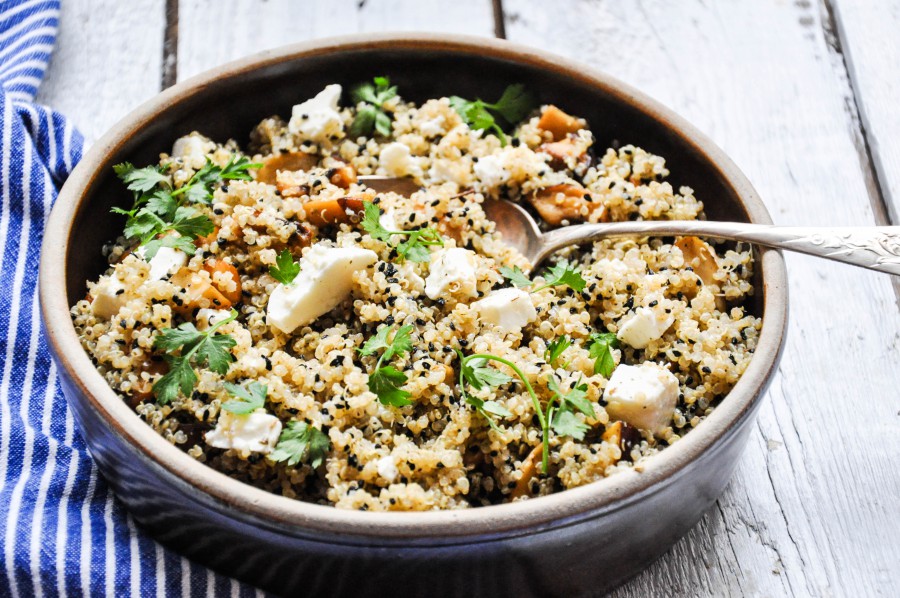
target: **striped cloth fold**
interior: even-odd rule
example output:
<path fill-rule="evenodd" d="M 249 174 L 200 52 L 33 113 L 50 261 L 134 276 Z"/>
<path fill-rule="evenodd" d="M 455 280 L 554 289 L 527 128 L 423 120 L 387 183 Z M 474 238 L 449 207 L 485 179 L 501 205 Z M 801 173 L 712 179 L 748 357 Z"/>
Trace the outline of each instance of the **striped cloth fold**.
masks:
<path fill-rule="evenodd" d="M 259 595 L 259 591 L 214 573 L 160 546 L 139 529 L 99 476 L 74 423 L 60 389 L 41 326 L 37 293 L 37 271 L 44 227 L 58 188 L 81 157 L 83 138 L 62 116 L 33 102 L 47 66 L 54 43 L 59 15 L 59 1 L 0 0 L 0 247 L 0 429 L 0 596 L 165 596 Z"/>

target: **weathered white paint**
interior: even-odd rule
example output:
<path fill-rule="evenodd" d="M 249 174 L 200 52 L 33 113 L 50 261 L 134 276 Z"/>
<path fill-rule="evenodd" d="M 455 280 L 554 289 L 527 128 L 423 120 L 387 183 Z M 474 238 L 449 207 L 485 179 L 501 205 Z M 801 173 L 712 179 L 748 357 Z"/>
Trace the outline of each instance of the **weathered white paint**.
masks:
<path fill-rule="evenodd" d="M 241 0 L 182 0 L 179 10 L 178 76 L 179 80 L 233 59 L 274 47 L 317 38 L 361 32 L 392 31 L 427 31 L 465 33 L 475 35 L 493 35 L 493 21 L 491 0 L 416 1 L 392 0 L 330 0 L 326 2 L 299 2 L 292 0 L 268 0 L 264 2 Z M 233 26 L 243 22 L 246 26 Z"/>
<path fill-rule="evenodd" d="M 900 587 L 900 502 L 900 476 L 895 465 L 900 449 L 900 367 L 900 319 L 889 277 L 790 254 L 791 325 L 784 358 L 737 474 L 722 499 L 695 530 L 660 561 L 616 593 L 620 596 L 683 595 L 877 595 Z M 646 91 L 687 117 L 722 146 L 754 182 L 778 224 L 874 224 L 866 183 L 866 163 L 842 57 L 826 38 L 831 36 L 823 8 L 807 1 L 721 2 L 572 2 L 565 11 L 542 0 L 504 0 L 507 37 L 582 60 Z M 896 66 L 885 63 L 879 75 L 895 77 Z"/>
<path fill-rule="evenodd" d="M 900 97 L 900 0 L 873 2 L 865 0 L 832 0 L 842 50 L 847 61 L 874 166 L 893 223 L 900 223 L 900 111 L 896 108 Z"/>
<path fill-rule="evenodd" d="M 157 0 L 134 0 L 127 2 L 84 0 L 67 0 L 62 3 L 58 39 L 46 77 L 39 90 L 38 100 L 60 111 L 72 120 L 89 142 L 97 139 L 113 124 L 139 104 L 159 92 L 161 77 L 163 30 L 165 22 L 164 2 Z"/>
<path fill-rule="evenodd" d="M 899 474 L 895 465 L 900 449 L 900 321 L 888 278 L 801 256 L 788 256 L 792 297 L 791 327 L 785 357 L 735 478 L 710 515 L 666 556 L 617 592 L 618 596 L 673 596 L 890 595 L 900 584 Z M 505 0 L 507 34 L 513 40 L 552 50 L 606 70 L 667 103 L 714 138 L 744 169 L 766 201 L 776 221 L 783 224 L 871 224 L 874 220 L 866 184 L 868 165 L 842 55 L 832 43 L 824 8 L 807 0 L 713 3 L 692 0 L 674 5 L 663 0 L 636 2 Z M 326 3 L 183 0 L 180 5 L 178 71 L 180 79 L 239 56 L 294 41 L 357 31 L 394 30 L 435 30 L 491 35 L 491 0 L 420 2 L 338 0 Z M 61 36 L 40 100 L 70 115 L 91 138 L 160 87 L 164 22 L 162 1 L 66 0 L 63 7 Z M 838 0 L 839 16 L 863 112 L 883 186 L 896 198 L 898 163 L 891 99 L 896 96 L 896 47 L 885 47 L 898 11 L 879 11 L 860 1 Z M 261 23 L 266 31 L 241 25 Z"/>

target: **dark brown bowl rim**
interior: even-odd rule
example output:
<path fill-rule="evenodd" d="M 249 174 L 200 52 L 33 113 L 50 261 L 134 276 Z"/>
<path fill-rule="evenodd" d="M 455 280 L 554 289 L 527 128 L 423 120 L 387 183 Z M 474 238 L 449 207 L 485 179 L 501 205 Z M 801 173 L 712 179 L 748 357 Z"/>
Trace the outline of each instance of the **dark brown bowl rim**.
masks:
<path fill-rule="evenodd" d="M 614 511 L 679 475 L 688 463 L 727 438 L 753 410 L 775 368 L 782 349 L 787 316 L 787 281 L 783 258 L 778 251 L 760 251 L 764 288 L 764 320 L 756 353 L 737 385 L 705 421 L 671 446 L 643 462 L 641 471 L 629 470 L 591 484 L 552 495 L 515 503 L 462 510 L 415 512 L 360 512 L 307 503 L 269 493 L 231 478 L 199 462 L 166 441 L 140 419 L 106 383 L 81 346 L 70 317 L 66 291 L 66 257 L 75 214 L 106 156 L 167 108 L 201 90 L 210 82 L 285 61 L 347 50 L 380 49 L 450 50 L 463 55 L 488 55 L 558 73 L 599 89 L 653 117 L 707 158 L 738 195 L 753 222 L 771 224 L 770 216 L 748 180 L 722 150 L 685 120 L 646 95 L 609 76 L 559 56 L 501 40 L 458 35 L 406 33 L 383 33 L 327 38 L 266 51 L 220 66 L 173 86 L 133 110 L 92 146 L 64 185 L 48 222 L 45 238 L 57 240 L 42 248 L 39 279 L 41 307 L 48 338 L 60 363 L 89 404 L 108 424 L 111 430 L 135 448 L 136 456 L 210 507 L 256 525 L 274 529 L 409 541 L 431 537 L 457 538 L 525 533 L 534 529 Z"/>

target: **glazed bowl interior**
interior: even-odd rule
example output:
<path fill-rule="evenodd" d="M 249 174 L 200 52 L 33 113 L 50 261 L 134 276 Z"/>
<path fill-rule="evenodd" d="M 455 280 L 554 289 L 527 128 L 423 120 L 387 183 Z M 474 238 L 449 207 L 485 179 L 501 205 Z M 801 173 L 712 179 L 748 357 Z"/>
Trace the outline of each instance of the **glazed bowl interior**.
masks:
<path fill-rule="evenodd" d="M 388 36 L 317 41 L 314 45 L 293 46 L 234 63 L 175 86 L 130 114 L 92 148 L 66 184 L 50 222 L 48 236 L 62 242 L 44 252 L 41 269 L 42 303 L 50 340 L 65 369 L 88 398 L 90 408 L 102 412 L 115 432 L 127 439 L 137 459 L 146 460 L 214 503 L 227 505 L 235 514 L 261 522 L 326 529 L 362 530 L 374 534 L 409 537 L 422 533 L 481 534 L 577 516 L 589 509 L 614 508 L 617 501 L 630 499 L 677 472 L 685 463 L 725 439 L 736 422 L 751 414 L 780 354 L 786 309 L 784 265 L 779 253 L 761 251 L 754 282 L 757 290 L 747 310 L 765 319 L 758 350 L 743 378 L 712 415 L 682 440 L 648 460 L 642 472 L 626 472 L 581 488 L 518 503 L 473 509 L 462 513 L 355 513 L 295 501 L 252 488 L 200 464 L 166 442 L 141 421 L 105 383 L 81 348 L 66 310 L 85 295 L 86 284 L 107 269 L 100 248 L 121 232 L 123 221 L 109 209 L 131 201 L 111 167 L 124 160 L 139 165 L 155 163 L 177 137 L 196 130 L 215 140 L 235 139 L 245 148 L 250 130 L 265 116 L 290 116 L 291 106 L 335 82 L 347 88 L 377 75 L 389 76 L 405 99 L 417 102 L 448 95 L 494 99 L 511 83 L 523 83 L 545 102 L 587 119 L 601 149 L 613 143 L 632 143 L 665 158 L 673 186 L 689 185 L 704 203 L 708 219 L 771 222 L 750 184 L 724 154 L 690 125 L 644 96 L 613 79 L 558 59 L 504 42 L 445 36 Z"/>

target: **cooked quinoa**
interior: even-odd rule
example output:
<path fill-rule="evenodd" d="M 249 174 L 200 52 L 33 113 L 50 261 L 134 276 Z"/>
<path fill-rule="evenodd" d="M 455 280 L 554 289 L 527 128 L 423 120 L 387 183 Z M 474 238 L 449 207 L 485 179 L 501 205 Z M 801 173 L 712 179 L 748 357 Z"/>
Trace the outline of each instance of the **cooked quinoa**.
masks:
<path fill-rule="evenodd" d="M 762 321 L 745 310 L 753 267 L 750 248 L 708 244 L 692 237 L 606 240 L 560 252 L 537 269 L 504 241 L 481 207 L 486 199 L 509 199 L 530 207 L 547 228 L 585 221 L 703 218 L 703 205 L 688 187 L 672 188 L 664 160 L 633 145 L 607 147 L 594 141 L 605 133 L 551 106 L 540 106 L 502 135 L 479 129 L 444 97 L 417 106 L 394 94 L 375 108 L 390 120 L 390 136 L 370 130 L 356 137 L 349 130 L 372 103 L 338 106 L 340 86 L 329 86 L 322 94 L 295 107 L 288 121 L 273 116 L 258 124 L 244 153 L 233 140 L 220 144 L 195 132 L 181 139 L 159 161 L 159 189 L 179 190 L 209 163 L 222 169 L 242 155 L 263 167 L 246 167 L 247 180 L 220 178 L 211 185 L 211 200 L 185 193 L 193 210 L 211 220 L 213 231 L 194 240 L 195 251 L 164 246 L 151 261 L 136 240 L 121 236 L 104 248 L 110 267 L 71 310 L 78 335 L 105 380 L 157 432 L 194 458 L 241 481 L 284 496 L 349 509 L 376 510 L 453 509 L 522 500 L 587 484 L 639 464 L 699 424 L 736 383 L 752 357 Z M 177 357 L 189 349 L 162 349 L 157 338 L 187 322 L 201 332 L 233 338 L 224 374 L 198 362 L 192 388 L 161 401 L 159 384 Z M 461 358 L 483 353 L 516 364 L 543 409 L 553 400 L 577 434 L 543 421 L 525 383 L 501 360 L 468 361 L 500 376 L 496 387 L 460 385 Z M 378 207 L 384 229 L 409 232 L 433 227 L 441 244 L 425 245 L 425 260 L 405 259 L 398 246 L 404 234 L 380 240 L 362 225 L 366 202 Z M 287 332 L 269 300 L 276 293 L 307 293 L 330 310 L 300 324 Z M 317 255 L 334 255 L 337 247 L 367 258 L 344 269 L 345 278 L 314 279 Z M 375 367 L 390 365 L 406 379 L 396 384 L 409 404 L 397 407 L 372 390 Z M 361 176 L 411 177 L 421 189 L 409 196 L 374 190 Z M 406 326 L 410 348 L 378 361 L 384 350 L 362 351 L 380 331 L 389 343 Z M 254 383 L 265 386 L 265 401 L 243 413 L 222 408 Z M 547 286 L 554 263 L 578 274 L 584 289 L 562 284 Z M 282 257 L 300 265 L 297 283 L 276 280 Z M 506 275 L 518 267 L 533 283 L 516 292 Z M 541 463 L 544 428 L 549 428 L 546 474 Z M 582 410 L 563 400 L 577 388 Z M 518 310 L 503 301 L 512 296 L 528 304 Z M 223 324 L 233 307 L 238 317 Z"/>

